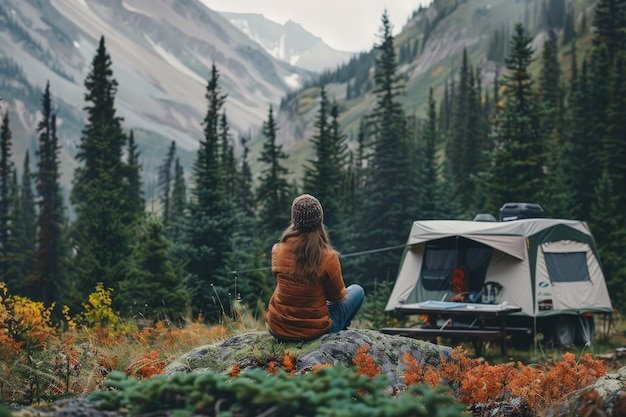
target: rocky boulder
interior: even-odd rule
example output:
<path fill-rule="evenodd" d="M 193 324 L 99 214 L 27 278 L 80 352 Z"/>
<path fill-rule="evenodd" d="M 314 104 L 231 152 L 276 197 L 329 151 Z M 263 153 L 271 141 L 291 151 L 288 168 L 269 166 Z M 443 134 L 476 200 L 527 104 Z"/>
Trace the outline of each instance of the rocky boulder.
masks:
<path fill-rule="evenodd" d="M 403 354 L 408 353 L 423 364 L 438 368 L 441 357 L 450 358 L 451 348 L 400 336 L 382 334 L 378 331 L 349 329 L 333 334 L 328 334 L 314 340 L 299 344 L 278 342 L 268 331 L 251 332 L 235 336 L 220 343 L 196 348 L 169 364 L 165 370 L 166 375 L 179 371 L 200 373 L 208 371 L 223 373 L 229 372 L 236 364 L 242 370 L 251 368 L 262 367 L 273 361 L 280 366 L 287 351 L 293 362 L 295 371 L 307 371 L 317 365 L 337 365 L 354 366 L 353 358 L 357 356 L 359 348 L 368 347 L 367 354 L 371 356 L 383 373 L 388 376 L 392 388 L 399 388 L 405 385 L 401 377 L 406 366 L 402 360 Z"/>

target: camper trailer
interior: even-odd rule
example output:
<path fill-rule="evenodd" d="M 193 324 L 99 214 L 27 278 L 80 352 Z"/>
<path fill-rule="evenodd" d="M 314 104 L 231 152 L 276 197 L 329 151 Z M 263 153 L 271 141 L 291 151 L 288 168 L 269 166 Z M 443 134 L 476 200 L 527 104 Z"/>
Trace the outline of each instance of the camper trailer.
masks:
<path fill-rule="evenodd" d="M 612 307 L 593 236 L 584 221 L 542 218 L 520 218 L 512 221 L 477 221 L 443 220 L 414 221 L 411 229 L 396 281 L 385 310 L 392 311 L 401 304 L 418 303 L 430 300 L 443 301 L 462 299 L 469 302 L 484 303 L 504 303 L 521 307 L 521 312 L 506 318 L 518 326 L 523 325 L 531 329 L 536 342 L 537 332 L 561 345 L 594 342 L 594 316 L 606 317 L 612 313 Z"/>

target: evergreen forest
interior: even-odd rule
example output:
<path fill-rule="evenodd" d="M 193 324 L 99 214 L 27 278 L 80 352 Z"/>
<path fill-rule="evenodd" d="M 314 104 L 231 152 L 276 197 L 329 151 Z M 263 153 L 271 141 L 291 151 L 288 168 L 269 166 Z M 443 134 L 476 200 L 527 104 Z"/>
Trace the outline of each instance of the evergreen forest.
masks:
<path fill-rule="evenodd" d="M 314 151 L 302 167 L 302 177 L 294 180 L 286 166 L 289 155 L 277 141 L 276 109 L 270 106 L 262 128 L 262 148 L 256 161 L 250 161 L 249 136 L 236 137 L 230 130 L 225 104 L 229 98 L 220 85 L 220 69 L 213 65 L 205 87 L 206 111 L 202 121 L 203 131 L 191 171 L 185 173 L 173 140 L 158 169 L 158 191 L 155 201 L 145 199 L 141 156 L 132 131 L 123 130 L 123 115 L 117 112 L 115 98 L 119 88 L 103 35 L 84 81 L 85 121 L 77 151 L 71 190 L 63 190 L 60 183 L 60 135 L 49 83 L 42 94 L 40 118 L 36 126 L 38 143 L 36 155 L 26 154 L 23 161 L 14 161 L 10 112 L 1 111 L 0 142 L 0 274 L 9 292 L 51 305 L 77 313 L 98 286 L 112 290 L 113 306 L 122 316 L 176 322 L 202 317 L 206 322 L 218 322 L 241 304 L 253 311 L 263 311 L 275 284 L 270 272 L 270 248 L 290 222 L 291 200 L 303 192 L 317 196 L 324 207 L 324 219 L 334 246 L 340 251 L 345 283 L 359 282 L 372 294 L 394 282 L 411 222 L 421 219 L 472 219 L 476 213 L 497 213 L 502 204 L 515 201 L 541 203 L 548 217 L 586 220 L 594 234 L 614 307 L 626 309 L 626 29 L 626 3 L 622 0 L 598 0 L 592 16 L 592 44 L 579 51 L 573 27 L 550 28 L 539 54 L 532 47 L 533 39 L 523 23 L 499 31 L 489 49 L 493 59 L 503 59 L 506 70 L 487 86 L 466 52 L 440 98 L 430 89 L 423 119 L 413 116 L 403 108 L 404 78 L 398 67 L 411 51 L 396 47 L 387 13 L 381 17 L 380 42 L 375 48 L 373 86 L 375 105 L 360 121 L 357 138 L 349 141 L 339 122 L 342 108 L 321 84 L 312 143 Z M 571 62 L 561 66 L 559 49 L 567 49 Z M 62 196 L 69 192 L 69 207 Z"/>

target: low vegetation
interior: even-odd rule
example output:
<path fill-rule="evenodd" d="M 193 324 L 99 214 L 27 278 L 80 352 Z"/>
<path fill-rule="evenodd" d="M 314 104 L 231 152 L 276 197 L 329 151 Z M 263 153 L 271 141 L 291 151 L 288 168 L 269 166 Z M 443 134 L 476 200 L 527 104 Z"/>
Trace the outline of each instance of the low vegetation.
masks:
<path fill-rule="evenodd" d="M 69 397 L 87 397 L 107 409 L 127 408 L 134 413 L 146 413 L 157 410 L 180 410 L 188 414 L 208 411 L 234 416 L 261 415 L 292 415 L 296 408 L 301 415 L 346 415 L 354 416 L 377 415 L 383 409 L 391 416 L 413 415 L 422 416 L 462 415 L 462 411 L 480 407 L 492 409 L 506 403 L 524 409 L 523 415 L 537 415 L 572 393 L 591 384 L 606 372 L 605 364 L 588 352 L 577 356 L 569 352 L 541 364 L 516 361 L 492 364 L 484 360 L 472 359 L 460 345 L 437 369 L 425 365 L 407 353 L 400 359 L 406 367 L 402 376 L 407 388 L 391 389 L 388 380 L 370 354 L 368 346 L 358 349 L 351 368 L 322 364 L 303 371 L 295 371 L 297 356 L 289 351 L 255 369 L 241 370 L 235 363 L 228 373 L 187 374 L 178 372 L 165 376 L 163 371 L 169 362 L 196 347 L 221 341 L 234 334 L 252 330 L 242 317 L 224 320 L 221 325 L 206 325 L 199 319 L 177 327 L 160 321 L 153 323 L 140 323 L 122 318 L 112 310 L 110 291 L 99 286 L 89 298 L 83 313 L 71 317 L 67 311 L 64 321 L 54 323 L 50 315 L 51 307 L 9 293 L 4 285 L 0 285 L 0 342 L 4 348 L 0 353 L 0 404 L 32 405 Z"/>

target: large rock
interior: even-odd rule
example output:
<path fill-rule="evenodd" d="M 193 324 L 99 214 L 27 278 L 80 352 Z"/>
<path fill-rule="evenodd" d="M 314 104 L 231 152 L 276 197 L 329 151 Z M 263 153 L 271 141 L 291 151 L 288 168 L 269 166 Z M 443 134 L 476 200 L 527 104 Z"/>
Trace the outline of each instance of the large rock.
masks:
<path fill-rule="evenodd" d="M 407 352 L 423 364 L 438 368 L 441 357 L 450 358 L 451 348 L 400 336 L 387 335 L 371 330 L 354 330 L 350 329 L 333 334 L 328 334 L 314 340 L 299 344 L 285 343 L 278 342 L 269 332 L 265 331 L 247 333 L 232 337 L 221 343 L 196 348 L 168 365 L 165 370 L 166 375 L 177 371 L 194 372 L 203 372 L 210 371 L 222 373 L 229 372 L 236 364 L 241 370 L 258 367 L 265 367 L 271 361 L 281 364 L 287 350 L 292 360 L 296 371 L 306 371 L 314 366 L 327 364 L 353 366 L 353 360 L 359 348 L 369 346 L 368 353 L 389 379 L 392 387 L 398 388 L 403 386 L 402 374 L 406 367 L 402 360 L 403 355 Z"/>

